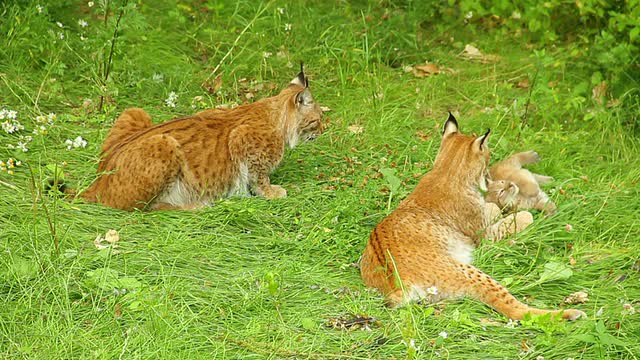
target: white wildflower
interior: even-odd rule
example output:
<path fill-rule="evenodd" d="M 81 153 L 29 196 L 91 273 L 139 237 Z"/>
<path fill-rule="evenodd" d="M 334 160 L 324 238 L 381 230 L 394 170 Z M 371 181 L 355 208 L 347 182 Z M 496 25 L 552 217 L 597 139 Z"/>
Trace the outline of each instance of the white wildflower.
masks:
<path fill-rule="evenodd" d="M 165 104 L 167 107 L 171 107 L 175 108 L 176 107 L 176 103 L 178 96 L 174 91 L 171 91 L 168 96 L 169 97 L 165 100 Z"/>
<path fill-rule="evenodd" d="M 88 26 L 87 20 L 86 22 L 84 19 L 81 19 L 79 20 L 78 21 L 79 26 L 83 27 L 83 28 Z"/>
<path fill-rule="evenodd" d="M 426 293 L 430 295 L 438 295 L 438 290 L 436 286 L 432 286 L 426 289 Z"/>
<path fill-rule="evenodd" d="M 445 331 L 443 331 L 438 334 L 438 335 L 444 339 L 446 339 L 448 337 L 448 333 Z"/>
<path fill-rule="evenodd" d="M 37 6 L 36 4 L 36 9 L 38 13 L 42 13 L 44 8 L 42 8 L 44 7 L 38 4 Z"/>
<path fill-rule="evenodd" d="M 64 25 L 62 23 L 58 21 L 57 23 L 56 21 L 56 25 L 61 28 L 64 28 Z"/>
<path fill-rule="evenodd" d="M 90 1 L 87 3 L 88 7 L 93 7 L 94 6 L 94 2 L 92 1 Z"/>
<path fill-rule="evenodd" d="M 58 34 L 58 38 L 62 40 L 66 39 L 65 38 L 65 36 L 63 32 L 59 32 Z"/>
<path fill-rule="evenodd" d="M 74 139 L 75 140 L 68 139 L 65 141 L 65 145 L 67 145 L 67 149 L 70 150 L 73 148 L 80 148 L 78 147 L 85 148 L 87 145 L 87 141 L 80 136 L 79 136 Z"/>
<path fill-rule="evenodd" d="M 624 313 L 631 315 L 635 314 L 635 309 L 631 304 L 627 303 L 623 304 Z"/>
<path fill-rule="evenodd" d="M 86 41 L 88 38 L 83 35 L 80 35 L 80 39 L 83 41 Z"/>
<path fill-rule="evenodd" d="M 277 10 L 280 14 L 284 14 L 285 12 L 285 8 L 282 8 L 278 7 Z"/>
<path fill-rule="evenodd" d="M 5 121 L 1 123 L 1 125 L 4 131 L 9 134 L 24 130 L 24 126 L 22 124 L 15 120 L 10 120 L 12 121 Z"/>
<path fill-rule="evenodd" d="M 474 12 L 470 11 L 465 15 L 465 19 L 471 19 L 473 17 L 473 13 Z"/>
<path fill-rule="evenodd" d="M 270 52 L 263 52 L 263 58 L 267 59 L 268 58 L 272 56 L 272 53 Z"/>
<path fill-rule="evenodd" d="M 285 31 L 291 31 L 292 27 L 293 26 L 289 23 L 286 23 L 284 27 Z"/>
<path fill-rule="evenodd" d="M 163 74 L 159 73 L 154 73 L 152 77 L 153 81 L 160 83 L 163 82 L 164 78 Z"/>

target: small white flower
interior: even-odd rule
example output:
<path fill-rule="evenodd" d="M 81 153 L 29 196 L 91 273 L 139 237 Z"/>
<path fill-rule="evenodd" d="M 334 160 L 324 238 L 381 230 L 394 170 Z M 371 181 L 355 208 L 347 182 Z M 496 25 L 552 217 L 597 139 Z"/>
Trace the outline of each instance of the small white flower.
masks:
<path fill-rule="evenodd" d="M 178 96 L 174 91 L 171 91 L 168 96 L 169 97 L 165 100 L 165 104 L 167 107 L 171 107 L 175 108 L 176 107 L 176 103 Z"/>
<path fill-rule="evenodd" d="M 438 334 L 438 335 L 444 339 L 446 339 L 448 337 L 448 333 L 444 331 L 443 331 Z"/>
<path fill-rule="evenodd" d="M 80 38 L 82 41 L 86 41 L 88 38 L 81 34 L 80 37 Z"/>
<path fill-rule="evenodd" d="M 430 295 L 438 295 L 438 290 L 436 286 L 432 286 L 426 289 L 426 293 Z"/>
<path fill-rule="evenodd" d="M 267 59 L 268 58 L 272 56 L 272 53 L 270 52 L 263 52 L 263 58 Z"/>
<path fill-rule="evenodd" d="M 154 73 L 152 77 L 153 81 L 158 82 L 158 83 L 163 82 L 164 78 L 163 74 L 159 73 Z"/>
<path fill-rule="evenodd" d="M 63 32 L 59 32 L 58 34 L 58 38 L 62 40 L 66 37 L 65 36 Z"/>
<path fill-rule="evenodd" d="M 92 1 L 90 1 L 87 3 L 88 7 L 93 7 L 94 6 L 94 2 Z"/>
<path fill-rule="evenodd" d="M 69 139 L 68 138 L 65 142 L 65 145 L 67 145 L 67 148 L 68 150 L 72 149 L 73 145 L 73 141 Z"/>
<path fill-rule="evenodd" d="M 465 16 L 466 19 L 471 19 L 473 16 L 473 12 L 471 11 L 469 11 Z"/>
<path fill-rule="evenodd" d="M 87 144 L 87 141 L 80 136 L 78 136 L 73 142 L 73 146 L 76 148 L 80 147 L 85 148 Z"/>
<path fill-rule="evenodd" d="M 286 23 L 284 27 L 285 31 L 291 31 L 292 27 L 293 26 L 289 23 Z"/>
<path fill-rule="evenodd" d="M 17 111 L 11 110 L 10 110 L 6 112 L 6 118 L 15 120 L 17 117 Z"/>
<path fill-rule="evenodd" d="M 285 12 L 285 8 L 282 8 L 278 7 L 277 10 L 280 14 L 284 14 Z"/>
<path fill-rule="evenodd" d="M 64 26 L 61 22 L 57 21 L 56 24 L 58 27 L 63 28 L 64 28 Z"/>
<path fill-rule="evenodd" d="M 24 126 L 15 120 L 11 120 L 13 121 L 6 121 L 2 122 L 1 126 L 5 132 L 10 134 L 19 131 L 24 130 Z"/>
<path fill-rule="evenodd" d="M 629 315 L 631 315 L 635 314 L 635 309 L 631 304 L 627 303 L 626 302 L 623 306 L 624 312 L 625 312 Z"/>
<path fill-rule="evenodd" d="M 79 21 L 78 19 L 78 23 L 82 28 L 83 26 L 83 28 L 88 26 L 87 20 L 86 22 L 84 19 L 80 19 Z"/>
<path fill-rule="evenodd" d="M 36 8 L 38 13 L 42 13 L 43 9 L 44 9 L 43 6 L 42 6 L 38 4 L 37 6 L 36 4 Z"/>

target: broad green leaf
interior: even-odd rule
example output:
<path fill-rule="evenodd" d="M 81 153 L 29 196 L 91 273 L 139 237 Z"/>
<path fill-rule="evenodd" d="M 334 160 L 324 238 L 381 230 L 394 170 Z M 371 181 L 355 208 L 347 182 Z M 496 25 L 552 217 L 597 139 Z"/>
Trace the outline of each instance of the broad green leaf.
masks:
<path fill-rule="evenodd" d="M 401 180 L 396 176 L 395 175 L 396 171 L 395 169 L 387 168 L 383 168 L 379 170 L 383 175 L 388 184 L 389 184 L 391 192 L 394 193 L 400 188 L 401 184 Z"/>
<path fill-rule="evenodd" d="M 561 280 L 565 280 L 569 278 L 573 275 L 573 272 L 569 266 L 563 263 L 557 262 L 549 262 L 544 265 L 544 269 L 537 283 L 540 284 L 552 281 Z"/>

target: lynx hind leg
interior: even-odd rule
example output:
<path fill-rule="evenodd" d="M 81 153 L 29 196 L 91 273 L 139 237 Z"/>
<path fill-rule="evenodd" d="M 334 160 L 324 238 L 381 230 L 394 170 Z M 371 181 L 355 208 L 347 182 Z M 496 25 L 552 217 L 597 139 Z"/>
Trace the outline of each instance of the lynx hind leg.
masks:
<path fill-rule="evenodd" d="M 151 119 L 149 115 L 142 109 L 138 108 L 128 108 L 117 119 L 103 143 L 101 151 L 106 152 L 121 142 L 129 136 L 140 131 L 152 126 Z"/>
<path fill-rule="evenodd" d="M 487 228 L 484 235 L 489 239 L 496 241 L 500 240 L 510 235 L 520 232 L 533 223 L 533 217 L 531 213 L 527 211 L 520 211 L 514 214 L 510 214 Z"/>
<path fill-rule="evenodd" d="M 517 153 L 511 156 L 514 160 L 515 160 L 521 165 L 533 164 L 539 162 L 540 158 L 539 154 L 535 151 L 525 151 L 527 152 L 523 152 Z"/>
<path fill-rule="evenodd" d="M 112 171 L 101 175 L 81 196 L 89 201 L 98 202 L 108 206 L 129 211 L 136 209 L 143 209 L 169 185 L 176 180 L 184 164 L 184 159 L 179 145 L 175 139 L 166 135 L 156 135 L 130 145 L 110 161 Z M 158 206 L 163 209 L 164 204 Z"/>
<path fill-rule="evenodd" d="M 532 173 L 532 174 L 534 178 L 538 183 L 538 184 L 543 185 L 551 182 L 555 179 L 553 177 L 549 176 L 542 175 L 534 173 Z"/>
<path fill-rule="evenodd" d="M 519 301 L 503 286 L 491 277 L 471 265 L 458 263 L 452 270 L 452 280 L 453 290 L 458 289 L 466 295 L 474 298 L 483 302 L 509 318 L 515 320 L 521 320 L 527 314 L 544 314 L 548 313 L 557 314 L 561 314 L 563 319 L 572 321 L 582 317 L 586 317 L 585 313 L 579 310 L 572 309 L 562 310 L 545 310 L 530 307 Z M 450 289 L 442 289 L 444 293 Z"/>
<path fill-rule="evenodd" d="M 535 209 L 540 211 L 544 213 L 546 217 L 547 216 L 550 216 L 555 214 L 557 210 L 557 207 L 555 203 L 549 199 L 547 195 L 543 192 L 541 191 L 540 197 L 534 206 Z"/>

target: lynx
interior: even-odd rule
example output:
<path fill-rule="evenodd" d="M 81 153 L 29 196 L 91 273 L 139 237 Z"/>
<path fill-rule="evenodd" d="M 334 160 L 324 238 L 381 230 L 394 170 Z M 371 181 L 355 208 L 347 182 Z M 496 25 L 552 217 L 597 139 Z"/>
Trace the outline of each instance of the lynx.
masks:
<path fill-rule="evenodd" d="M 434 301 L 467 295 L 484 302 L 511 319 L 522 319 L 527 313 L 534 314 L 554 313 L 569 321 L 585 315 L 582 311 L 572 309 L 566 310 L 544 310 L 533 308 L 519 301 L 495 280 L 472 265 L 472 252 L 483 236 L 493 237 L 489 211 L 479 190 L 484 184 L 490 155 L 488 145 L 489 131 L 481 136 L 465 135 L 459 132 L 457 120 L 450 114 L 445 124 L 441 145 L 431 171 L 425 175 L 411 194 L 389 215 L 378 224 L 372 232 L 360 262 L 361 275 L 366 285 L 380 290 L 391 307 L 401 306 L 413 300 Z M 511 214 L 511 221 L 516 214 Z"/>
<path fill-rule="evenodd" d="M 524 165 L 538 162 L 540 159 L 539 155 L 534 151 L 529 151 L 525 152 L 517 153 L 508 158 L 497 163 L 490 168 L 490 180 L 488 186 L 488 190 L 485 197 L 486 201 L 498 205 L 505 212 L 512 212 L 521 209 L 534 209 L 542 211 L 547 216 L 553 215 L 556 211 L 556 205 L 551 201 L 546 193 L 540 188 L 540 184 L 544 184 L 553 180 L 552 177 L 536 174 L 522 167 Z"/>
<path fill-rule="evenodd" d="M 260 100 L 254 103 L 227 109 L 212 109 L 203 111 L 191 116 L 152 125 L 150 116 L 140 108 L 127 109 L 119 116 L 104 142 L 98 170 L 99 176 L 89 188 L 79 195 L 86 200 L 125 210 L 142 209 L 192 209 L 202 207 L 219 198 L 248 193 L 267 198 L 281 198 L 287 195 L 286 189 L 270 183 L 269 175 L 281 162 L 286 146 L 293 148 L 300 142 L 312 139 L 323 132 L 322 111 L 313 98 L 308 86 L 308 80 L 303 69 L 278 95 Z"/>

